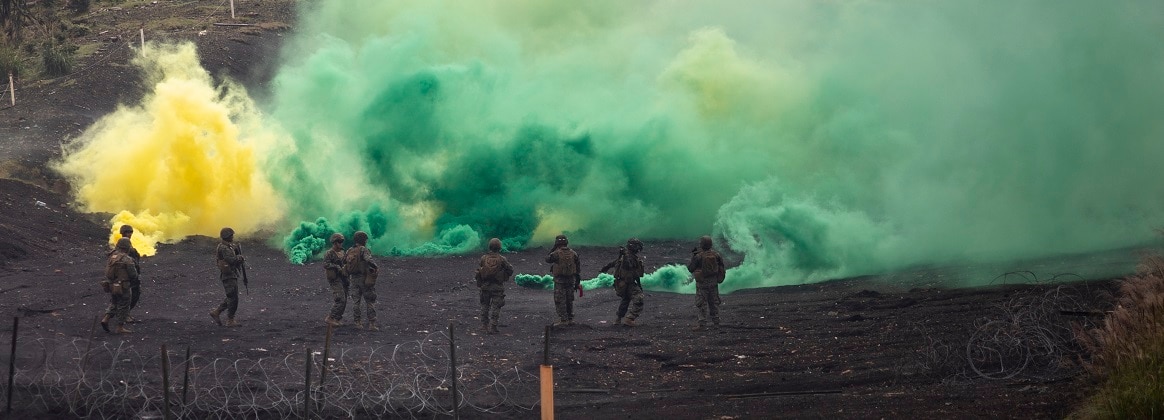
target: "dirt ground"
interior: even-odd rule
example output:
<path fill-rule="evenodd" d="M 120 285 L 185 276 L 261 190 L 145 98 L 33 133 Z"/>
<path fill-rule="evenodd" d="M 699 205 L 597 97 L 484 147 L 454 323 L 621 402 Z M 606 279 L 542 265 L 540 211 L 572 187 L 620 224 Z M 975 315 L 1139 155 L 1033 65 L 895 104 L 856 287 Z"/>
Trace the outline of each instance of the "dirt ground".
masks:
<path fill-rule="evenodd" d="M 845 279 L 817 284 L 741 291 L 724 296 L 722 329 L 694 332 L 694 296 L 649 291 L 639 327 L 612 326 L 618 299 L 610 289 L 590 291 L 575 302 L 579 325 L 553 331 L 549 356 L 555 372 L 557 414 L 563 418 L 867 418 L 918 417 L 1061 418 L 1086 395 L 1086 379 L 1076 362 L 1079 350 L 1070 340 L 1071 325 L 1095 322 L 1094 312 L 1106 309 L 1111 281 L 959 288 L 943 287 L 944 269 L 927 268 L 885 276 Z M 44 166 L 61 153 L 59 145 L 120 103 L 139 98 L 143 90 L 127 61 L 142 22 L 167 21 L 166 25 L 149 23 L 147 38 L 194 39 L 210 72 L 242 80 L 257 97 L 263 95 L 285 32 L 293 29 L 295 1 L 240 1 L 241 22 L 266 25 L 250 27 L 212 26 L 230 18 L 217 2 L 125 2 L 117 8 L 96 7 L 87 19 L 97 30 L 84 40 L 93 52 L 83 59 L 74 75 L 21 87 L 17 106 L 0 110 L 0 247 L 0 314 L 19 317 L 18 375 L 13 418 L 78 415 L 64 408 L 44 406 L 49 388 L 29 385 L 46 379 L 35 372 L 63 372 L 45 366 L 45 343 L 156 354 L 160 345 L 190 350 L 206 360 L 294 360 L 307 349 L 321 350 L 328 332 L 322 320 L 331 302 L 319 262 L 293 266 L 280 251 L 255 238 L 244 241 L 250 277 L 249 293 L 241 298 L 238 328 L 217 327 L 206 314 L 223 298 L 213 263 L 214 238 L 198 237 L 160 247 L 157 255 L 143 260 L 143 294 L 131 335 L 114 335 L 92 330 L 109 298 L 96 286 L 104 265 L 108 215 L 85 215 L 72 210 L 67 184 Z M 395 349 L 391 360 L 399 363 L 405 344 L 418 343 L 421 355 L 438 348 L 448 324 L 455 324 L 459 367 L 468 372 L 510 372 L 482 390 L 506 389 L 501 396 L 476 393 L 460 413 L 467 418 L 488 417 L 532 418 L 538 416 L 536 379 L 543 354 L 543 332 L 554 316 L 551 292 L 509 286 L 500 335 L 480 335 L 476 289 L 470 283 L 477 255 L 441 258 L 380 258 L 384 270 L 378 289 L 381 332 L 367 332 L 348 326 L 335 330 L 330 345 L 335 353 Z M 643 251 L 649 269 L 683 261 L 692 242 L 651 242 Z M 519 273 L 545 274 L 544 249 L 532 249 L 507 255 Z M 439 416 L 440 403 L 385 412 L 323 411 L 324 417 L 357 415 Z M 615 247 L 580 247 L 584 274 L 592 275 L 618 252 Z M 142 415 L 158 398 L 128 396 L 124 410 Z M 239 417 L 285 417 L 293 413 L 275 408 Z M 0 343 L 7 349 L 13 326 L 0 319 Z M 190 417 L 212 417 L 219 412 L 192 412 Z M 483 380 L 465 373 L 466 385 Z M 428 387 L 444 391 L 447 381 Z"/>

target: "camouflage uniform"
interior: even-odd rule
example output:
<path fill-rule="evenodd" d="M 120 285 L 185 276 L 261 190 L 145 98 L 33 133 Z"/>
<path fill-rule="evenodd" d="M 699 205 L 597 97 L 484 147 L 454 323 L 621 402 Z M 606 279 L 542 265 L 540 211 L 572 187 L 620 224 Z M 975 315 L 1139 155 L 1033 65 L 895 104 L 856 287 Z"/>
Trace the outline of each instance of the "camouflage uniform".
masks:
<path fill-rule="evenodd" d="M 600 271 L 605 272 L 613 268 L 614 270 L 616 295 L 620 297 L 621 301 L 617 311 L 616 324 L 622 323 L 629 326 L 635 326 L 635 321 L 642 312 L 644 295 L 640 280 L 643 275 L 643 263 L 638 253 L 642 245 L 637 239 L 633 239 L 627 243 L 629 252 L 624 250 L 620 251 L 620 257 L 603 267 Z"/>
<path fill-rule="evenodd" d="M 718 285 L 724 281 L 726 268 L 720 254 L 711 248 L 712 242 L 710 237 L 703 236 L 700 245 L 701 249 L 693 252 L 688 268 L 694 275 L 696 282 L 697 299 L 696 304 L 698 318 L 695 330 L 701 330 L 705 327 L 709 317 L 714 326 L 718 327 L 720 323 L 719 311 L 720 299 Z M 705 257 L 715 260 L 718 265 L 715 274 L 703 275 L 703 262 Z"/>
<path fill-rule="evenodd" d="M 554 300 L 557 315 L 559 319 L 554 325 L 572 325 L 574 317 L 573 305 L 574 297 L 573 293 L 578 284 L 580 269 L 580 260 L 577 253 L 568 247 L 565 236 L 559 235 L 555 245 L 555 249 L 546 257 L 545 262 L 553 264 L 551 271 L 554 283 Z M 574 262 L 573 274 L 563 274 L 570 271 L 569 267 L 564 267 L 563 260 L 569 259 L 571 255 Z"/>
<path fill-rule="evenodd" d="M 501 244 L 499 239 L 493 238 L 489 242 L 490 251 L 480 258 L 479 265 L 475 276 L 480 292 L 481 322 L 484 330 L 489 333 L 498 333 L 497 327 L 501 309 L 505 303 L 505 290 L 504 283 L 513 275 L 514 269 L 504 256 L 500 255 Z M 481 270 L 489 263 L 500 265 L 500 279 L 482 279 Z"/>
<path fill-rule="evenodd" d="M 228 321 L 227 326 L 236 326 L 235 316 L 238 308 L 238 280 L 244 259 L 238 244 L 233 242 L 233 230 L 227 235 L 224 228 L 222 240 L 216 249 L 216 259 L 225 293 L 225 298 L 216 309 L 211 312 L 211 316 L 221 325 L 220 314 L 226 310 Z"/>
<path fill-rule="evenodd" d="M 353 307 L 353 320 L 357 327 L 361 327 L 362 304 L 366 304 L 368 328 L 374 330 L 378 330 L 375 307 L 376 299 L 375 284 L 379 269 L 372 259 L 372 255 L 370 251 L 365 245 L 358 243 L 346 251 L 345 260 L 355 259 L 356 264 L 346 263 L 346 268 L 350 277 L 351 302 Z"/>
<path fill-rule="evenodd" d="M 120 324 L 118 329 L 119 333 L 131 332 L 124 327 L 128 317 L 130 301 L 130 286 L 138 277 L 138 273 L 135 267 L 135 260 L 127 254 L 128 249 L 118 247 L 108 260 L 106 270 L 107 280 L 111 283 L 110 304 L 101 323 L 104 330 L 109 331 L 108 324 L 109 320 L 116 319 Z"/>
<path fill-rule="evenodd" d="M 325 273 L 333 298 L 333 304 L 326 320 L 330 323 L 337 324 L 341 321 L 347 305 L 347 297 L 349 290 L 349 283 L 347 274 L 343 269 L 343 258 L 344 252 L 342 248 L 342 236 L 340 239 L 341 247 L 333 247 L 326 252 L 324 258 L 324 265 Z"/>
<path fill-rule="evenodd" d="M 129 309 L 132 310 L 137 306 L 141 295 L 141 288 L 140 275 L 141 271 L 140 266 L 141 256 L 138 250 L 131 245 L 127 254 L 134 259 L 134 266 L 138 273 L 139 277 L 131 280 L 129 285 L 130 297 Z M 122 238 L 131 238 L 134 231 L 131 225 L 125 224 L 120 227 L 119 232 Z M 116 251 L 116 249 L 110 251 L 108 255 L 112 256 Z M 131 319 L 130 322 L 136 322 Z"/>

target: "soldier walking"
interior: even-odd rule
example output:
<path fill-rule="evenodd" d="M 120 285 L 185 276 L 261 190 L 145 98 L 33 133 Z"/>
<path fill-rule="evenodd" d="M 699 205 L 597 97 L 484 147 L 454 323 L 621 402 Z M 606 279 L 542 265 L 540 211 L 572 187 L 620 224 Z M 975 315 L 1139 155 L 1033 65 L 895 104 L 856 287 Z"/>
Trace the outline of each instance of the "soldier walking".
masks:
<path fill-rule="evenodd" d="M 325 253 L 324 260 L 325 275 L 333 296 L 333 304 L 328 316 L 323 320 L 333 327 L 342 325 L 342 319 L 347 303 L 347 296 L 349 292 L 349 283 L 348 276 L 344 268 L 344 253 L 343 244 L 346 238 L 338 232 L 330 236 L 332 247 Z"/>
<path fill-rule="evenodd" d="M 573 300 L 574 300 L 573 292 L 576 288 L 580 289 L 580 261 L 577 253 L 568 247 L 568 241 L 566 235 L 558 235 L 555 240 L 555 245 L 544 261 L 552 264 L 551 271 L 554 283 L 554 300 L 558 321 L 552 325 L 557 326 L 568 326 L 574 324 Z"/>
<path fill-rule="evenodd" d="M 364 231 L 356 231 L 353 236 L 355 245 L 347 250 L 344 259 L 344 267 L 350 277 L 350 285 L 353 308 L 353 321 L 357 328 L 363 328 L 361 321 L 362 314 L 361 305 L 366 303 L 367 317 L 367 328 L 372 331 L 380 331 L 377 323 L 375 307 L 376 299 L 375 285 L 378 275 L 378 265 L 373 261 L 371 251 L 365 246 L 369 236 Z"/>
<path fill-rule="evenodd" d="M 226 326 L 233 327 L 241 325 L 235 319 L 238 306 L 238 279 L 244 263 L 244 258 L 237 243 L 233 242 L 234 230 L 229 227 L 224 227 L 220 232 L 221 241 L 216 248 L 216 259 L 220 274 L 220 279 L 223 285 L 226 297 L 217 308 L 211 311 L 210 315 L 219 326 L 223 325 L 220 315 L 225 310 L 227 314 L 227 321 Z"/>
<path fill-rule="evenodd" d="M 495 334 L 499 332 L 497 328 L 501 308 L 505 305 L 505 288 L 504 284 L 513 275 L 514 269 L 504 256 L 500 255 L 501 247 L 501 241 L 497 238 L 492 238 L 488 243 L 488 252 L 481 257 L 475 275 L 475 279 L 480 292 L 481 317 L 482 327 L 487 334 Z"/>
<path fill-rule="evenodd" d="M 693 251 L 688 267 L 693 274 L 696 282 L 697 296 L 696 306 L 698 311 L 697 325 L 691 328 L 695 331 L 704 331 L 707 327 L 707 323 L 709 316 L 714 328 L 718 328 L 720 324 L 719 309 L 720 300 L 718 286 L 725 279 L 725 266 L 721 255 L 716 251 L 712 249 L 712 237 L 704 235 L 700 239 L 699 248 Z"/>
<path fill-rule="evenodd" d="M 115 319 L 119 322 L 116 332 L 120 334 L 133 332 L 126 327 L 130 303 L 130 285 L 139 278 L 135 265 L 135 260 L 128 254 L 132 248 L 130 239 L 123 237 L 117 241 L 114 251 L 109 257 L 106 268 L 106 278 L 108 286 L 106 291 L 110 293 L 110 304 L 103 318 L 100 322 L 102 327 L 106 332 L 110 332 L 109 325 L 110 320 Z"/>
<path fill-rule="evenodd" d="M 134 267 L 138 274 L 130 280 L 129 287 L 129 310 L 132 311 L 137 305 L 141 295 L 140 266 L 141 254 L 131 245 L 127 255 L 134 259 Z M 122 238 L 131 238 L 134 232 L 132 225 L 124 224 L 119 228 L 119 232 Z M 132 315 L 127 315 L 127 322 L 132 323 L 138 322 Z M 113 255 L 116 249 L 110 251 L 109 255 Z"/>
<path fill-rule="evenodd" d="M 635 237 L 628 240 L 625 248 L 620 247 L 620 254 L 616 259 L 602 268 L 599 272 L 606 272 L 613 268 L 613 274 L 615 278 L 614 286 L 616 294 L 621 300 L 617 313 L 615 325 L 622 324 L 628 326 L 636 326 L 635 320 L 641 313 L 643 306 L 643 299 L 644 295 L 640 281 L 643 274 L 643 263 L 638 254 L 643 248 L 642 242 Z"/>

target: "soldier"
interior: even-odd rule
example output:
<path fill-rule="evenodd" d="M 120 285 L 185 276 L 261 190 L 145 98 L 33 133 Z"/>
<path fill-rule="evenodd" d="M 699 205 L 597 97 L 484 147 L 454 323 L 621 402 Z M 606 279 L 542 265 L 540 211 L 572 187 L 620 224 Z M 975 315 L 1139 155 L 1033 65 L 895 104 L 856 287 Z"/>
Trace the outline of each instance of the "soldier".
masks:
<path fill-rule="evenodd" d="M 347 250 L 344 259 L 344 267 L 350 277 L 351 295 L 353 302 L 353 319 L 357 328 L 363 328 L 361 321 L 361 304 L 366 302 L 368 324 L 367 328 L 372 331 L 379 331 L 376 318 L 375 304 L 376 300 L 375 286 L 378 275 L 378 266 L 372 259 L 372 254 L 366 246 L 368 235 L 362 231 L 356 231 L 353 236 L 355 245 Z"/>
<path fill-rule="evenodd" d="M 643 243 L 635 237 L 628 240 L 625 248 L 620 247 L 620 255 L 613 261 L 602 268 L 599 272 L 606 272 L 613 267 L 615 280 L 614 287 L 617 295 L 622 299 L 618 309 L 615 325 L 622 324 L 628 326 L 636 326 L 635 320 L 641 313 L 643 306 L 643 292 L 640 280 L 643 275 L 643 263 L 638 254 L 642 249 Z"/>
<path fill-rule="evenodd" d="M 505 289 L 504 284 L 513 275 L 514 269 L 504 256 L 500 255 L 501 241 L 497 238 L 492 238 L 488 243 L 488 252 L 480 258 L 479 266 L 475 273 L 475 279 L 480 292 L 481 318 L 483 330 L 488 334 L 498 333 L 497 325 L 501 308 L 505 303 Z"/>
<path fill-rule="evenodd" d="M 117 242 L 114 252 L 110 255 L 106 268 L 107 290 L 111 297 L 110 305 L 100 323 L 105 332 L 109 332 L 109 321 L 115 317 L 119 322 L 116 332 L 120 334 L 133 332 L 125 327 L 128 315 L 130 302 L 130 285 L 137 280 L 138 274 L 135 265 L 135 260 L 128 254 L 132 248 L 130 238 L 121 238 Z"/>
<path fill-rule="evenodd" d="M 129 285 L 130 298 L 129 305 L 129 310 L 134 309 L 139 301 L 141 293 L 140 286 L 140 264 L 141 256 L 137 249 L 131 245 L 128 254 L 134 261 L 134 266 L 138 273 L 138 277 L 131 278 Z M 124 238 L 131 238 L 134 232 L 132 226 L 124 223 L 119 229 L 120 235 Z M 138 322 L 131 315 L 127 317 L 127 322 L 132 323 Z M 108 253 L 111 256 L 116 252 L 116 248 Z"/>
<path fill-rule="evenodd" d="M 225 309 L 228 318 L 226 326 L 233 327 L 241 325 L 235 319 L 238 306 L 238 283 L 239 273 L 244 263 L 244 257 L 241 253 L 238 244 L 233 242 L 234 231 L 229 227 L 224 227 L 220 232 L 220 237 L 223 241 L 217 246 L 216 253 L 217 265 L 220 272 L 220 278 L 225 291 L 226 297 L 218 307 L 210 312 L 210 315 L 218 325 L 223 326 L 220 315 Z"/>
<path fill-rule="evenodd" d="M 325 254 L 324 259 L 325 274 L 333 297 L 333 304 L 328 316 L 325 318 L 325 322 L 333 327 L 342 325 L 341 320 L 347 304 L 347 297 L 349 290 L 349 283 L 348 276 L 344 268 L 344 249 L 342 248 L 345 238 L 341 233 L 335 233 L 329 238 L 332 246 Z"/>
<path fill-rule="evenodd" d="M 721 255 L 712 248 L 712 237 L 703 235 L 700 239 L 700 245 L 698 249 L 694 250 L 688 268 L 693 274 L 696 282 L 697 296 L 696 306 L 698 310 L 698 324 L 692 328 L 695 332 L 705 330 L 709 315 L 714 328 L 718 328 L 720 324 L 719 311 L 718 307 L 720 302 L 718 285 L 724 281 L 725 275 L 725 266 Z"/>
<path fill-rule="evenodd" d="M 552 325 L 557 326 L 568 326 L 574 324 L 573 300 L 574 300 L 573 292 L 575 288 L 580 289 L 580 261 L 577 253 L 568 247 L 568 241 L 566 235 L 558 235 L 551 253 L 546 257 L 545 261 L 552 264 L 551 271 L 554 283 L 554 299 L 557 315 L 559 320 Z"/>

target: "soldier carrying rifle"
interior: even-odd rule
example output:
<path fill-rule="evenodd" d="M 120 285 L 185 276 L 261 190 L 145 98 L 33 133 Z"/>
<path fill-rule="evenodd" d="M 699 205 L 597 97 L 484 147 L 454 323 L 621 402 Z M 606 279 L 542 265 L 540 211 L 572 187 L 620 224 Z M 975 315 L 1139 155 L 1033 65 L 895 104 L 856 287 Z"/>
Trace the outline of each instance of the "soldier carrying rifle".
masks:
<path fill-rule="evenodd" d="M 568 247 L 568 241 L 566 235 L 557 235 L 553 249 L 544 261 L 552 264 L 551 271 L 554 283 L 554 299 L 558 320 L 553 326 L 567 326 L 574 325 L 573 292 L 576 288 L 579 292 L 579 296 L 582 296 L 580 260 L 577 253 Z"/>
<path fill-rule="evenodd" d="M 233 241 L 234 230 L 229 227 L 225 227 L 219 232 L 222 240 L 216 249 L 216 260 L 226 297 L 218 307 L 211 311 L 210 315 L 219 326 L 224 325 L 219 315 L 224 311 L 228 312 L 226 326 L 233 327 L 240 325 L 235 318 L 238 306 L 238 280 L 241 271 L 245 277 L 244 257 L 238 244 Z"/>

